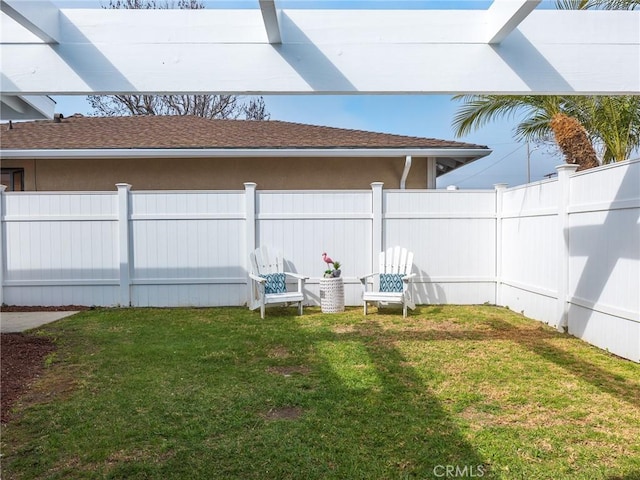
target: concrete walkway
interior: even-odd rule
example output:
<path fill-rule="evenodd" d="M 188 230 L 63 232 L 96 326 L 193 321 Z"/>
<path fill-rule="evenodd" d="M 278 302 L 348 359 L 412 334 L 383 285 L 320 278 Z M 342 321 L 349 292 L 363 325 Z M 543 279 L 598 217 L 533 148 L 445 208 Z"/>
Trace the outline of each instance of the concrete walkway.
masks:
<path fill-rule="evenodd" d="M 48 311 L 44 312 L 0 312 L 0 333 L 5 333 L 20 332 L 47 324 L 72 315 L 79 312 L 73 311 Z"/>

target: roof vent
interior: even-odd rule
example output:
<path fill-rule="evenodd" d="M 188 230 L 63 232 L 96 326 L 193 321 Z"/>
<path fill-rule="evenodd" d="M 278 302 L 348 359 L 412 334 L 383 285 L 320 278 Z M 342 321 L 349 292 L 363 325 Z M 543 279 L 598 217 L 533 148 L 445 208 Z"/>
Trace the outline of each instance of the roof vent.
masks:
<path fill-rule="evenodd" d="M 54 123 L 61 123 L 61 121 L 64 117 L 63 114 L 59 113 L 55 113 L 57 114 L 54 114 L 54 120 L 53 118 Z"/>

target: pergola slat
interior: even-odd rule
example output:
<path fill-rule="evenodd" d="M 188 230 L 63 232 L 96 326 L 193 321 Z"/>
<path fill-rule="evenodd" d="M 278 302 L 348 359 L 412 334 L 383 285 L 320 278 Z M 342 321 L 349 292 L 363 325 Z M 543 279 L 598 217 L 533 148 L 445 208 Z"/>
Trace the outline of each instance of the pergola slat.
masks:
<path fill-rule="evenodd" d="M 491 35 L 488 41 L 489 44 L 497 44 L 501 42 L 541 3 L 541 0 L 523 0 L 519 2 L 511 0 L 494 0 L 488 11 L 488 22 L 489 28 L 494 30 Z"/>
<path fill-rule="evenodd" d="M 130 93 L 331 94 L 438 94 L 461 93 L 531 94 L 635 94 L 640 92 L 640 11 L 583 11 L 533 10 L 539 0 L 498 0 L 487 10 L 336 10 L 276 9 L 275 0 L 260 0 L 260 9 L 236 10 L 141 10 L 63 9 L 59 11 L 49 2 L 2 0 L 3 11 L 48 43 L 14 43 L 3 35 L 0 50 L 2 60 L 0 86 L 3 96 Z"/>
<path fill-rule="evenodd" d="M 29 31 L 46 43 L 51 44 L 56 44 L 59 40 L 59 8 L 47 0 L 33 0 L 23 1 L 0 0 L 0 10 Z"/>
<path fill-rule="evenodd" d="M 280 28 L 278 22 L 277 12 L 274 0 L 259 0 L 259 3 L 269 43 L 274 44 L 281 44 L 281 39 Z"/>

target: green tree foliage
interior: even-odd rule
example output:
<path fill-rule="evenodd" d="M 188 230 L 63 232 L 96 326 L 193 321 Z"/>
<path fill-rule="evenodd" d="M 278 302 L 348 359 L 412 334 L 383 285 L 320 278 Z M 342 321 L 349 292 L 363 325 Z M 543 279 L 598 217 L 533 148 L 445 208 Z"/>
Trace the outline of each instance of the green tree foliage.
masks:
<path fill-rule="evenodd" d="M 556 0 L 556 8 L 560 9 L 577 10 L 596 9 L 619 10 L 633 10 L 640 7 L 640 0 Z"/>
<path fill-rule="evenodd" d="M 607 163 L 626 160 L 636 149 L 640 148 L 640 96 L 549 96 L 543 95 L 513 96 L 491 95 L 458 95 L 453 98 L 462 102 L 454 117 L 453 124 L 457 136 L 463 136 L 499 118 L 514 118 L 519 120 L 514 133 L 517 141 L 544 141 L 554 133 L 550 123 L 555 114 L 563 113 L 577 120 L 584 128 L 588 138 L 598 152 L 602 163 Z"/>

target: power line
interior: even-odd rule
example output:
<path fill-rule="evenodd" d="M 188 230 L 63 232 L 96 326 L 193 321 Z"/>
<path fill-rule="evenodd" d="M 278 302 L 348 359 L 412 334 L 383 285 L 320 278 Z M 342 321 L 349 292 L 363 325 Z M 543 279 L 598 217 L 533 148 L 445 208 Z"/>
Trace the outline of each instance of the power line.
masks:
<path fill-rule="evenodd" d="M 489 169 L 493 167 L 521 149 L 526 145 L 520 144 L 517 148 L 510 152 L 483 169 L 469 176 L 464 179 L 457 182 L 455 182 L 459 184 L 467 181 L 475 177 Z"/>

